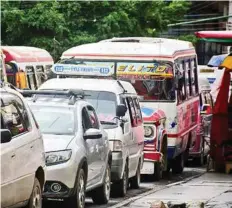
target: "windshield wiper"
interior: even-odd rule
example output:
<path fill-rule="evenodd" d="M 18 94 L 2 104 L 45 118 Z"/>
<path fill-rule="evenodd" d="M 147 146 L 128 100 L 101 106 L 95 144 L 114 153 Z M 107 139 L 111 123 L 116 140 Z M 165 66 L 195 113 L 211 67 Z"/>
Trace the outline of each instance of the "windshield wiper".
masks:
<path fill-rule="evenodd" d="M 101 124 L 112 125 L 116 125 L 116 123 L 108 121 L 101 121 L 100 120 Z"/>

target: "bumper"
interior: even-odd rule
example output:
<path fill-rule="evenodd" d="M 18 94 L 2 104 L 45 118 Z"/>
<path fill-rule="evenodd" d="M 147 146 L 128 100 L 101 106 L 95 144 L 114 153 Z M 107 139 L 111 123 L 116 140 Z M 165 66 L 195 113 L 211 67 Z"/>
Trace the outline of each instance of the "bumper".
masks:
<path fill-rule="evenodd" d="M 150 161 L 145 159 L 144 164 L 143 162 L 143 167 L 141 171 L 141 174 L 154 174 L 155 161 L 154 163 L 154 161 Z"/>
<path fill-rule="evenodd" d="M 44 188 L 43 197 L 43 199 L 48 200 L 56 200 L 68 198 L 74 195 L 75 188 L 68 188 L 66 185 L 59 181 L 46 181 Z M 56 192 L 52 191 L 51 187 L 57 186 L 57 184 L 61 187 L 60 191 Z"/>
<path fill-rule="evenodd" d="M 70 161 L 67 162 L 62 164 L 60 164 L 51 166 L 47 166 L 47 176 L 43 194 L 44 199 L 45 198 L 65 198 L 73 195 L 75 187 L 76 176 L 78 168 L 76 164 Z"/>
<path fill-rule="evenodd" d="M 112 158 L 111 175 L 111 180 L 114 181 L 120 180 L 122 176 L 124 164 L 122 152 L 112 152 Z"/>

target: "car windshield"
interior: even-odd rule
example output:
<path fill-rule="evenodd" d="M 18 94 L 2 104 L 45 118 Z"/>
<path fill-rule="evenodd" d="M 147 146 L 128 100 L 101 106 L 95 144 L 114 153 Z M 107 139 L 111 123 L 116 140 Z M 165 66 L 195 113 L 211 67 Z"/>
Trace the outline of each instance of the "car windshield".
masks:
<path fill-rule="evenodd" d="M 51 106 L 53 107 L 47 106 L 42 106 L 30 105 L 32 111 L 39 125 L 41 132 L 45 134 L 66 135 L 74 135 L 75 129 L 75 121 L 74 114 L 75 116 L 74 108 L 65 108 L 57 107 Z"/>
<path fill-rule="evenodd" d="M 154 78 L 156 79 L 144 80 L 135 80 L 131 81 L 131 82 L 138 94 L 138 95 L 142 96 L 145 101 L 147 100 L 154 101 L 174 101 L 175 99 L 175 90 L 174 79 L 172 78 Z"/>
<path fill-rule="evenodd" d="M 113 125 L 117 124 L 117 120 L 113 118 L 117 117 L 116 116 L 116 107 L 117 105 L 116 96 L 115 94 L 110 92 L 96 91 L 85 91 L 85 93 L 89 96 L 86 96 L 86 100 L 92 104 L 95 109 L 99 119 L 103 125 Z"/>

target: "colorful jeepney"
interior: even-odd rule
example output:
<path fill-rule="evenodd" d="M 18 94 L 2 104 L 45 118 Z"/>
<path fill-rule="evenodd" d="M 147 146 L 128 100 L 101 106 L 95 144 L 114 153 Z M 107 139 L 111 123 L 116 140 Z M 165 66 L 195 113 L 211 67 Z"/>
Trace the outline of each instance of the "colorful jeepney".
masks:
<path fill-rule="evenodd" d="M 172 168 L 173 173 L 181 173 L 184 168 L 184 163 L 188 157 L 189 150 L 196 139 L 199 113 L 199 100 L 197 76 L 197 62 L 195 49 L 190 42 L 180 41 L 171 39 L 151 38 L 136 38 L 116 38 L 95 43 L 74 47 L 64 52 L 62 56 L 63 63 L 68 64 L 82 65 L 88 62 L 96 62 L 106 63 L 113 62 L 114 64 L 108 66 L 109 68 L 113 67 L 116 72 L 115 77 L 132 83 L 137 92 L 141 97 L 140 103 L 144 113 L 145 133 L 145 145 L 144 150 L 146 154 L 143 173 L 152 174 L 164 170 Z M 165 116 L 158 118 L 154 115 L 153 120 L 147 120 L 146 114 L 149 110 L 154 112 L 147 115 L 150 116 L 158 110 L 159 112 L 163 111 Z M 165 161 L 168 156 L 168 166 Z M 72 69 L 78 71 L 78 67 Z M 167 150 L 167 142 L 168 144 L 168 153 Z"/>
<path fill-rule="evenodd" d="M 25 88 L 36 89 L 47 79 L 47 75 L 50 71 L 51 68 L 54 63 L 53 59 L 49 53 L 46 50 L 38 48 L 25 46 L 1 46 L 1 50 L 2 50 L 5 57 L 5 67 L 6 71 L 7 81 L 18 88 L 23 89 Z"/>

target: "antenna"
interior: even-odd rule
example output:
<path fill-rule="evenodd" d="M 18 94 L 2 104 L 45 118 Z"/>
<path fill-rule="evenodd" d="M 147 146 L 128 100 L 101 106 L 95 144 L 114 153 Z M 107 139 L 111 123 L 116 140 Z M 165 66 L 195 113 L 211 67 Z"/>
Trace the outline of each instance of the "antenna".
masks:
<path fill-rule="evenodd" d="M 125 89 L 119 80 L 117 80 L 117 82 L 122 89 L 123 89 L 123 93 L 126 93 L 128 91 L 126 90 Z"/>

